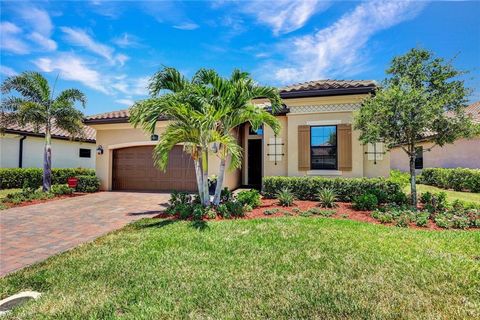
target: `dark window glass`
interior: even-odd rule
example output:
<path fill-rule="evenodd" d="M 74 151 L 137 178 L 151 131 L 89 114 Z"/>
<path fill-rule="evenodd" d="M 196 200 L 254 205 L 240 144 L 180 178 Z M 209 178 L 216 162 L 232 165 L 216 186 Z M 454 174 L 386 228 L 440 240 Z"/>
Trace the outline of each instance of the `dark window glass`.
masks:
<path fill-rule="evenodd" d="M 423 147 L 417 147 L 416 150 L 415 167 L 415 169 L 423 169 Z"/>
<path fill-rule="evenodd" d="M 91 149 L 86 149 L 80 148 L 79 155 L 79 157 L 84 158 L 91 158 Z"/>
<path fill-rule="evenodd" d="M 337 169 L 337 139 L 336 126 L 318 126 L 314 127 L 311 127 L 311 169 L 322 170 L 333 170 Z"/>

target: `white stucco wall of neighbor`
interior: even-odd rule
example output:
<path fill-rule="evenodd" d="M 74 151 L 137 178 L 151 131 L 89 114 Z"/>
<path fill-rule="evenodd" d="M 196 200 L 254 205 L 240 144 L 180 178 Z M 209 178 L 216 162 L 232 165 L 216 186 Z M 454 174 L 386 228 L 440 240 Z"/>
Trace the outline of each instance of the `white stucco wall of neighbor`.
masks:
<path fill-rule="evenodd" d="M 96 145 L 92 143 L 81 142 L 57 139 L 52 139 L 52 168 L 95 168 L 96 150 Z M 21 136 L 13 134 L 6 134 L 0 137 L 0 168 L 14 168 L 19 166 L 19 145 Z M 43 167 L 43 158 L 44 138 L 28 136 L 23 142 L 23 162 L 22 167 L 26 168 L 31 167 Z M 90 157 L 80 157 L 80 149 L 90 149 Z"/>

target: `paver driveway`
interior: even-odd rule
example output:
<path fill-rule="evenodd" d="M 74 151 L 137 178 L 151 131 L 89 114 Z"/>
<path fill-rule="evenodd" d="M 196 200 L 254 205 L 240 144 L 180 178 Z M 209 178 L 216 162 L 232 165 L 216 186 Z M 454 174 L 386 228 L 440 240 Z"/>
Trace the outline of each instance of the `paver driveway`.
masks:
<path fill-rule="evenodd" d="M 85 242 L 90 241 L 108 232 L 122 227 L 130 222 L 141 218 L 154 216 L 163 210 L 169 198 L 169 194 L 153 193 L 103 192 L 83 196 L 53 201 L 40 204 L 0 211 L 0 276 L 34 263 L 43 260 L 52 255 L 67 250 Z"/>

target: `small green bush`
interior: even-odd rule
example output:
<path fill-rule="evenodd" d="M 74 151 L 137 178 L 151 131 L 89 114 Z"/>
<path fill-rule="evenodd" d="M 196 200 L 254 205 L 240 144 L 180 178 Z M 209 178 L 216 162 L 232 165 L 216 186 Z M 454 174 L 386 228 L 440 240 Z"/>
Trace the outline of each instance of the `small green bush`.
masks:
<path fill-rule="evenodd" d="M 280 205 L 284 207 L 288 207 L 292 205 L 293 205 L 294 200 L 294 196 L 292 192 L 287 188 L 282 188 L 276 195 L 276 197 Z"/>
<path fill-rule="evenodd" d="M 398 183 L 403 188 L 410 184 L 410 177 L 409 173 L 394 169 L 390 171 L 390 175 L 388 179 L 389 180 L 393 182 Z"/>
<path fill-rule="evenodd" d="M 290 177 L 272 176 L 263 178 L 264 190 L 264 196 L 268 198 L 275 198 L 276 193 L 283 188 L 288 188 L 294 195 L 296 199 L 303 200 L 317 200 L 319 191 L 326 188 L 333 189 L 337 195 L 337 201 L 341 201 L 350 202 L 357 196 L 369 193 L 382 196 L 381 202 L 392 203 L 396 201 L 400 198 L 399 194 L 403 194 L 402 187 L 399 183 L 383 178 L 334 178 L 312 177 Z"/>
<path fill-rule="evenodd" d="M 263 211 L 264 215 L 273 215 L 278 213 L 279 212 L 281 211 L 277 208 L 272 208 L 274 209 L 268 209 Z"/>
<path fill-rule="evenodd" d="M 480 169 L 454 168 L 455 169 L 437 168 L 427 168 L 422 170 L 422 175 L 418 182 L 446 189 L 453 189 L 457 191 L 469 191 L 477 193 L 480 192 Z"/>
<path fill-rule="evenodd" d="M 448 205 L 447 200 L 447 196 L 445 192 L 434 193 L 428 192 L 423 192 L 420 198 L 420 202 L 424 204 L 424 208 L 431 213 L 444 212 L 442 211 L 446 210 Z"/>
<path fill-rule="evenodd" d="M 353 208 L 357 210 L 363 210 L 361 211 L 370 210 L 374 210 L 378 205 L 378 200 L 376 195 L 367 193 L 368 194 L 361 195 L 354 198 L 353 204 Z"/>
<path fill-rule="evenodd" d="M 225 204 L 229 213 L 232 217 L 243 217 L 244 215 L 244 213 L 243 204 L 238 201 L 229 201 L 231 202 L 226 202 Z"/>
<path fill-rule="evenodd" d="M 221 190 L 220 202 L 223 203 L 224 203 L 228 201 L 232 201 L 233 199 L 233 192 L 231 191 L 226 187 Z"/>
<path fill-rule="evenodd" d="M 79 192 L 86 192 L 90 193 L 99 191 L 100 185 L 100 180 L 98 177 L 89 175 L 79 175 L 81 176 L 77 176 L 78 181 L 76 189 Z"/>
<path fill-rule="evenodd" d="M 39 168 L 0 168 L 0 189 L 22 188 L 26 182 L 33 188 L 39 188 L 42 184 L 43 169 Z M 67 179 L 71 177 L 90 175 L 91 176 L 95 176 L 95 170 L 91 169 L 75 168 L 52 168 L 52 184 L 63 184 L 67 183 Z"/>
<path fill-rule="evenodd" d="M 236 195 L 236 199 L 242 206 L 245 205 L 249 205 L 253 208 L 257 208 L 261 203 L 261 198 L 260 194 L 257 190 L 253 189 L 251 190 L 245 190 L 241 191 Z"/>
<path fill-rule="evenodd" d="M 52 185 L 51 188 L 51 193 L 55 194 L 56 195 L 69 195 L 73 193 L 74 189 L 70 188 L 67 184 L 58 184 L 56 185 Z"/>
<path fill-rule="evenodd" d="M 216 209 L 217 209 L 217 214 L 226 219 L 231 218 L 231 215 L 226 204 L 222 203 L 223 204 L 218 205 Z"/>
<path fill-rule="evenodd" d="M 319 191 L 318 196 L 319 205 L 324 208 L 332 208 L 336 206 L 335 200 L 336 201 L 337 200 L 337 196 L 334 190 L 330 188 L 324 188 Z"/>

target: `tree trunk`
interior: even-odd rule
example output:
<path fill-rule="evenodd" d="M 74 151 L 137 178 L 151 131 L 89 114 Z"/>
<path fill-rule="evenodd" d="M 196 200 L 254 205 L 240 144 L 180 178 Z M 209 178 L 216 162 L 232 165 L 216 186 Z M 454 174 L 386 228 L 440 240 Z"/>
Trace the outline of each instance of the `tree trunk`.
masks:
<path fill-rule="evenodd" d="M 210 204 L 210 198 L 208 184 L 208 155 L 207 148 L 204 148 L 202 152 L 202 160 L 203 180 L 203 192 L 204 198 L 203 205 L 205 206 L 209 206 Z"/>
<path fill-rule="evenodd" d="M 51 136 L 50 129 L 47 124 L 45 135 L 44 157 L 43 168 L 43 181 L 42 190 L 45 192 L 49 192 L 51 188 Z"/>
<path fill-rule="evenodd" d="M 203 178 L 201 165 L 200 160 L 196 159 L 198 160 L 194 160 L 194 164 L 196 176 L 198 193 L 202 204 L 203 204 L 204 200 L 203 187 Z"/>
<path fill-rule="evenodd" d="M 219 173 L 217 179 L 217 183 L 214 197 L 213 202 L 214 205 L 219 205 L 220 201 L 221 193 L 223 186 L 224 176 L 226 165 L 226 159 L 224 159 L 222 158 L 220 162 Z"/>
<path fill-rule="evenodd" d="M 410 168 L 410 177 L 411 197 L 411 202 L 412 208 L 416 210 L 417 206 L 417 198 L 416 183 L 416 179 L 415 162 L 416 156 L 415 152 L 411 152 L 410 156 L 410 160 L 409 164 Z"/>

